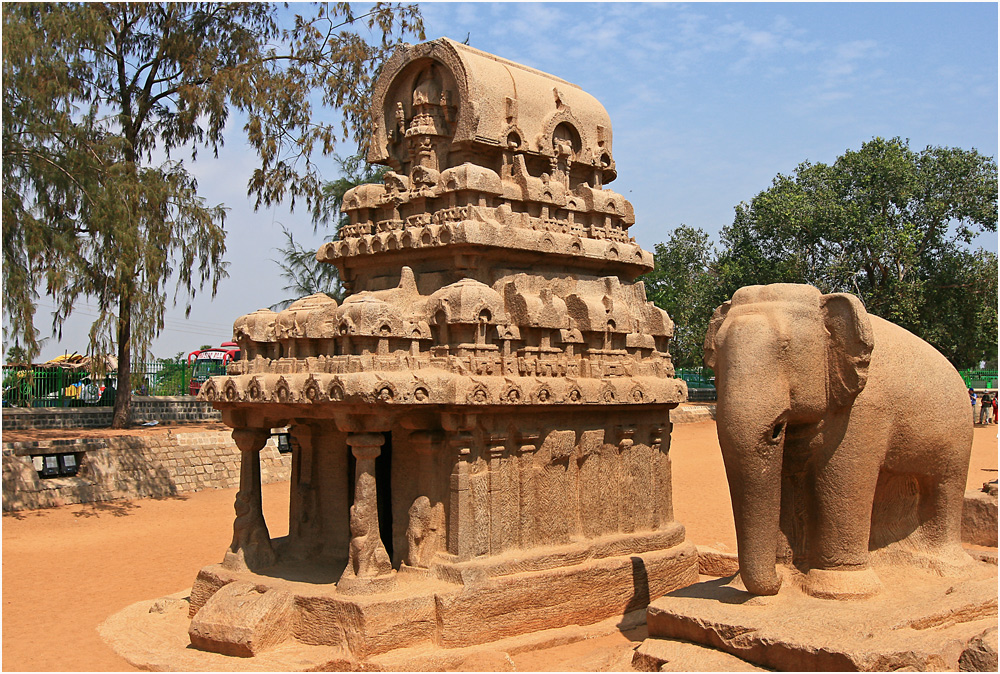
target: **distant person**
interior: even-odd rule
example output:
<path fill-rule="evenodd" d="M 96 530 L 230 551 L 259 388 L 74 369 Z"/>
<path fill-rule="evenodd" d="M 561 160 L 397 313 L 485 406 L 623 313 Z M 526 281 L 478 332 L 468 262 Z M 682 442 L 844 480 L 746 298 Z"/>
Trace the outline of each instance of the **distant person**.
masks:
<path fill-rule="evenodd" d="M 989 391 L 985 391 L 981 399 L 981 403 L 979 419 L 979 425 L 987 425 L 991 422 L 992 412 L 992 398 Z"/>
<path fill-rule="evenodd" d="M 98 404 L 101 406 L 114 406 L 116 394 L 116 389 L 111 378 L 107 377 L 105 380 L 105 385 L 103 390 L 101 393 Z"/>
<path fill-rule="evenodd" d="M 100 399 L 101 393 L 97 385 L 94 384 L 89 377 L 83 379 L 83 384 L 80 395 L 80 400 L 84 403 L 90 405 L 97 403 Z"/>
<path fill-rule="evenodd" d="M 974 389 L 970 387 L 968 390 L 970 397 L 971 404 L 972 408 L 972 416 L 974 425 L 976 421 L 976 411 L 977 395 Z"/>
<path fill-rule="evenodd" d="M 1000 418 L 998 418 L 998 394 L 994 394 L 992 403 L 993 417 L 993 422 L 996 426 L 996 424 L 1000 423 Z"/>
<path fill-rule="evenodd" d="M 82 392 L 82 384 L 79 381 L 66 387 L 63 393 L 63 406 L 77 406 L 79 398 Z"/>

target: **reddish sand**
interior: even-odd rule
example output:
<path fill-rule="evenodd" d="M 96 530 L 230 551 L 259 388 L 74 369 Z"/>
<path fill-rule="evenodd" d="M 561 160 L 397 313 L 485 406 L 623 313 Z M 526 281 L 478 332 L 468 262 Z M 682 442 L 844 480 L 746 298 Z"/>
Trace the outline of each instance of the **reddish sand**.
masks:
<path fill-rule="evenodd" d="M 199 567 L 220 560 L 231 535 L 235 490 L 211 490 L 171 498 L 72 506 L 3 516 L 3 567 L 2 658 L 4 671 L 28 670 L 45 671 L 134 670 L 105 645 L 95 629 L 107 616 L 135 602 L 157 598 L 190 587 Z M 713 422 L 675 425 L 670 452 L 673 463 L 675 518 L 686 525 L 689 541 L 734 552 L 736 547 L 726 480 Z M 519 669 L 579 670 L 624 666 L 622 647 L 640 636 L 618 635 L 514 658 Z M 969 488 L 977 488 L 997 475 L 996 427 L 976 428 Z M 264 486 L 265 514 L 273 537 L 287 534 L 288 483 Z M 594 651 L 599 646 L 608 646 L 608 652 Z M 7 441 L 15 434 L 4 434 Z"/>
<path fill-rule="evenodd" d="M 105 428 L 73 429 L 60 429 L 10 430 L 3 433 L 3 442 L 29 441 L 68 438 L 105 438 L 111 436 L 152 436 L 170 433 L 185 433 L 230 430 L 220 422 L 206 422 L 186 424 L 159 424 L 152 426 L 144 426 L 140 425 L 125 429 L 113 430 Z"/>

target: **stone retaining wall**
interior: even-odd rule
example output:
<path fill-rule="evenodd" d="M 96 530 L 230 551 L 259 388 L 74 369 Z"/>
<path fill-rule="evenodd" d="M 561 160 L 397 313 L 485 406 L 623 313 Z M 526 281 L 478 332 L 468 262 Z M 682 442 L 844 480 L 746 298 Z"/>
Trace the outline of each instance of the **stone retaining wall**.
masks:
<path fill-rule="evenodd" d="M 716 405 L 714 404 L 683 404 L 670 411 L 670 421 L 675 424 L 680 423 L 694 423 L 714 420 L 716 412 Z"/>
<path fill-rule="evenodd" d="M 84 407 L 56 408 L 4 408 L 2 414 L 2 430 L 20 430 L 62 428 L 97 428 L 111 426 L 113 407 Z M 185 423 L 221 420 L 221 414 L 207 402 L 198 400 L 192 396 L 133 396 L 130 421 L 135 424 L 151 421 L 162 423 Z"/>
<path fill-rule="evenodd" d="M 120 436 L 97 439 L 77 439 L 3 442 L 2 507 L 4 512 L 89 502 L 171 496 L 181 493 L 211 488 L 234 488 L 239 486 L 240 454 L 228 431 L 196 432 L 169 432 L 146 437 Z M 32 455 L 76 453 L 81 468 L 75 477 L 41 478 L 32 463 Z M 289 480 L 291 455 L 277 452 L 276 440 L 272 437 L 261 452 L 262 483 Z"/>

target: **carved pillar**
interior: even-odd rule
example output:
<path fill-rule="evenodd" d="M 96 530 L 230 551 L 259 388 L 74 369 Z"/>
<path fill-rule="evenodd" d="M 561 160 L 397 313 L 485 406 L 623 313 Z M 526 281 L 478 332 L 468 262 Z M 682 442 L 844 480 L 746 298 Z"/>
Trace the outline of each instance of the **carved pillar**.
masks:
<path fill-rule="evenodd" d="M 669 453 L 671 423 L 664 426 L 657 425 L 652 428 L 650 434 L 650 443 L 654 465 L 653 472 L 656 480 L 654 490 L 654 502 L 656 527 L 661 529 L 674 520 L 672 501 L 671 464 Z M 665 441 L 666 447 L 662 446 Z"/>
<path fill-rule="evenodd" d="M 519 528 L 517 517 L 519 501 L 518 490 L 518 480 L 514 473 L 514 460 L 505 456 L 507 435 L 495 434 L 489 437 L 489 466 L 490 554 L 497 554 L 516 545 L 519 539 Z"/>
<path fill-rule="evenodd" d="M 233 431 L 232 436 L 241 452 L 240 487 L 235 500 L 236 517 L 233 524 L 234 533 L 232 542 L 225 555 L 223 563 L 225 567 L 235 571 L 248 570 L 254 571 L 274 564 L 276 560 L 262 510 L 261 480 L 259 452 L 265 445 L 270 434 L 268 430 L 262 429 L 239 428 Z"/>
<path fill-rule="evenodd" d="M 639 511 L 644 507 L 641 488 L 639 483 L 643 478 L 642 474 L 643 466 L 638 465 L 633 447 L 634 441 L 635 427 L 630 425 L 620 425 L 615 428 L 618 439 L 617 462 L 621 475 L 621 488 L 619 505 L 621 512 L 618 520 L 619 530 L 624 533 L 632 533 L 636 531 L 639 518 Z"/>
<path fill-rule="evenodd" d="M 468 432 L 454 432 L 450 439 L 450 443 L 457 456 L 450 481 L 448 536 L 448 552 L 464 560 L 471 558 L 473 545 L 473 524 L 472 499 L 470 489 L 470 469 L 468 458 L 471 451 L 472 435 Z"/>
<path fill-rule="evenodd" d="M 375 471 L 375 459 L 379 456 L 384 439 L 380 433 L 350 433 L 346 439 L 356 460 L 354 504 L 350 507 L 350 525 L 352 537 L 349 546 L 348 563 L 338 585 L 338 591 L 361 594 L 389 590 L 394 584 L 395 579 L 390 559 L 381 539 L 379 526 Z"/>
<path fill-rule="evenodd" d="M 320 527 L 320 513 L 317 501 L 317 489 L 314 483 L 315 430 L 312 426 L 305 424 L 298 424 L 291 429 L 291 442 L 293 450 L 292 471 L 293 479 L 289 529 L 295 542 L 301 545 L 319 543 L 315 539 Z"/>
<path fill-rule="evenodd" d="M 519 457 L 519 543 L 521 548 L 530 548 L 535 544 L 534 535 L 535 524 L 534 473 L 533 469 L 534 453 L 538 448 L 540 434 L 536 432 L 525 432 L 520 434 Z"/>

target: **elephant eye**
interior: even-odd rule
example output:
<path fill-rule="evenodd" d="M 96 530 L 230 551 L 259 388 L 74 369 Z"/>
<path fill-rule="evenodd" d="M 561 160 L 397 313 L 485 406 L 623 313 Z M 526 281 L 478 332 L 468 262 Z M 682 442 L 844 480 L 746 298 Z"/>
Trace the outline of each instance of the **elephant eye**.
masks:
<path fill-rule="evenodd" d="M 780 422 L 774 425 L 771 437 L 771 441 L 777 441 L 781 435 L 784 429 L 784 422 Z"/>

